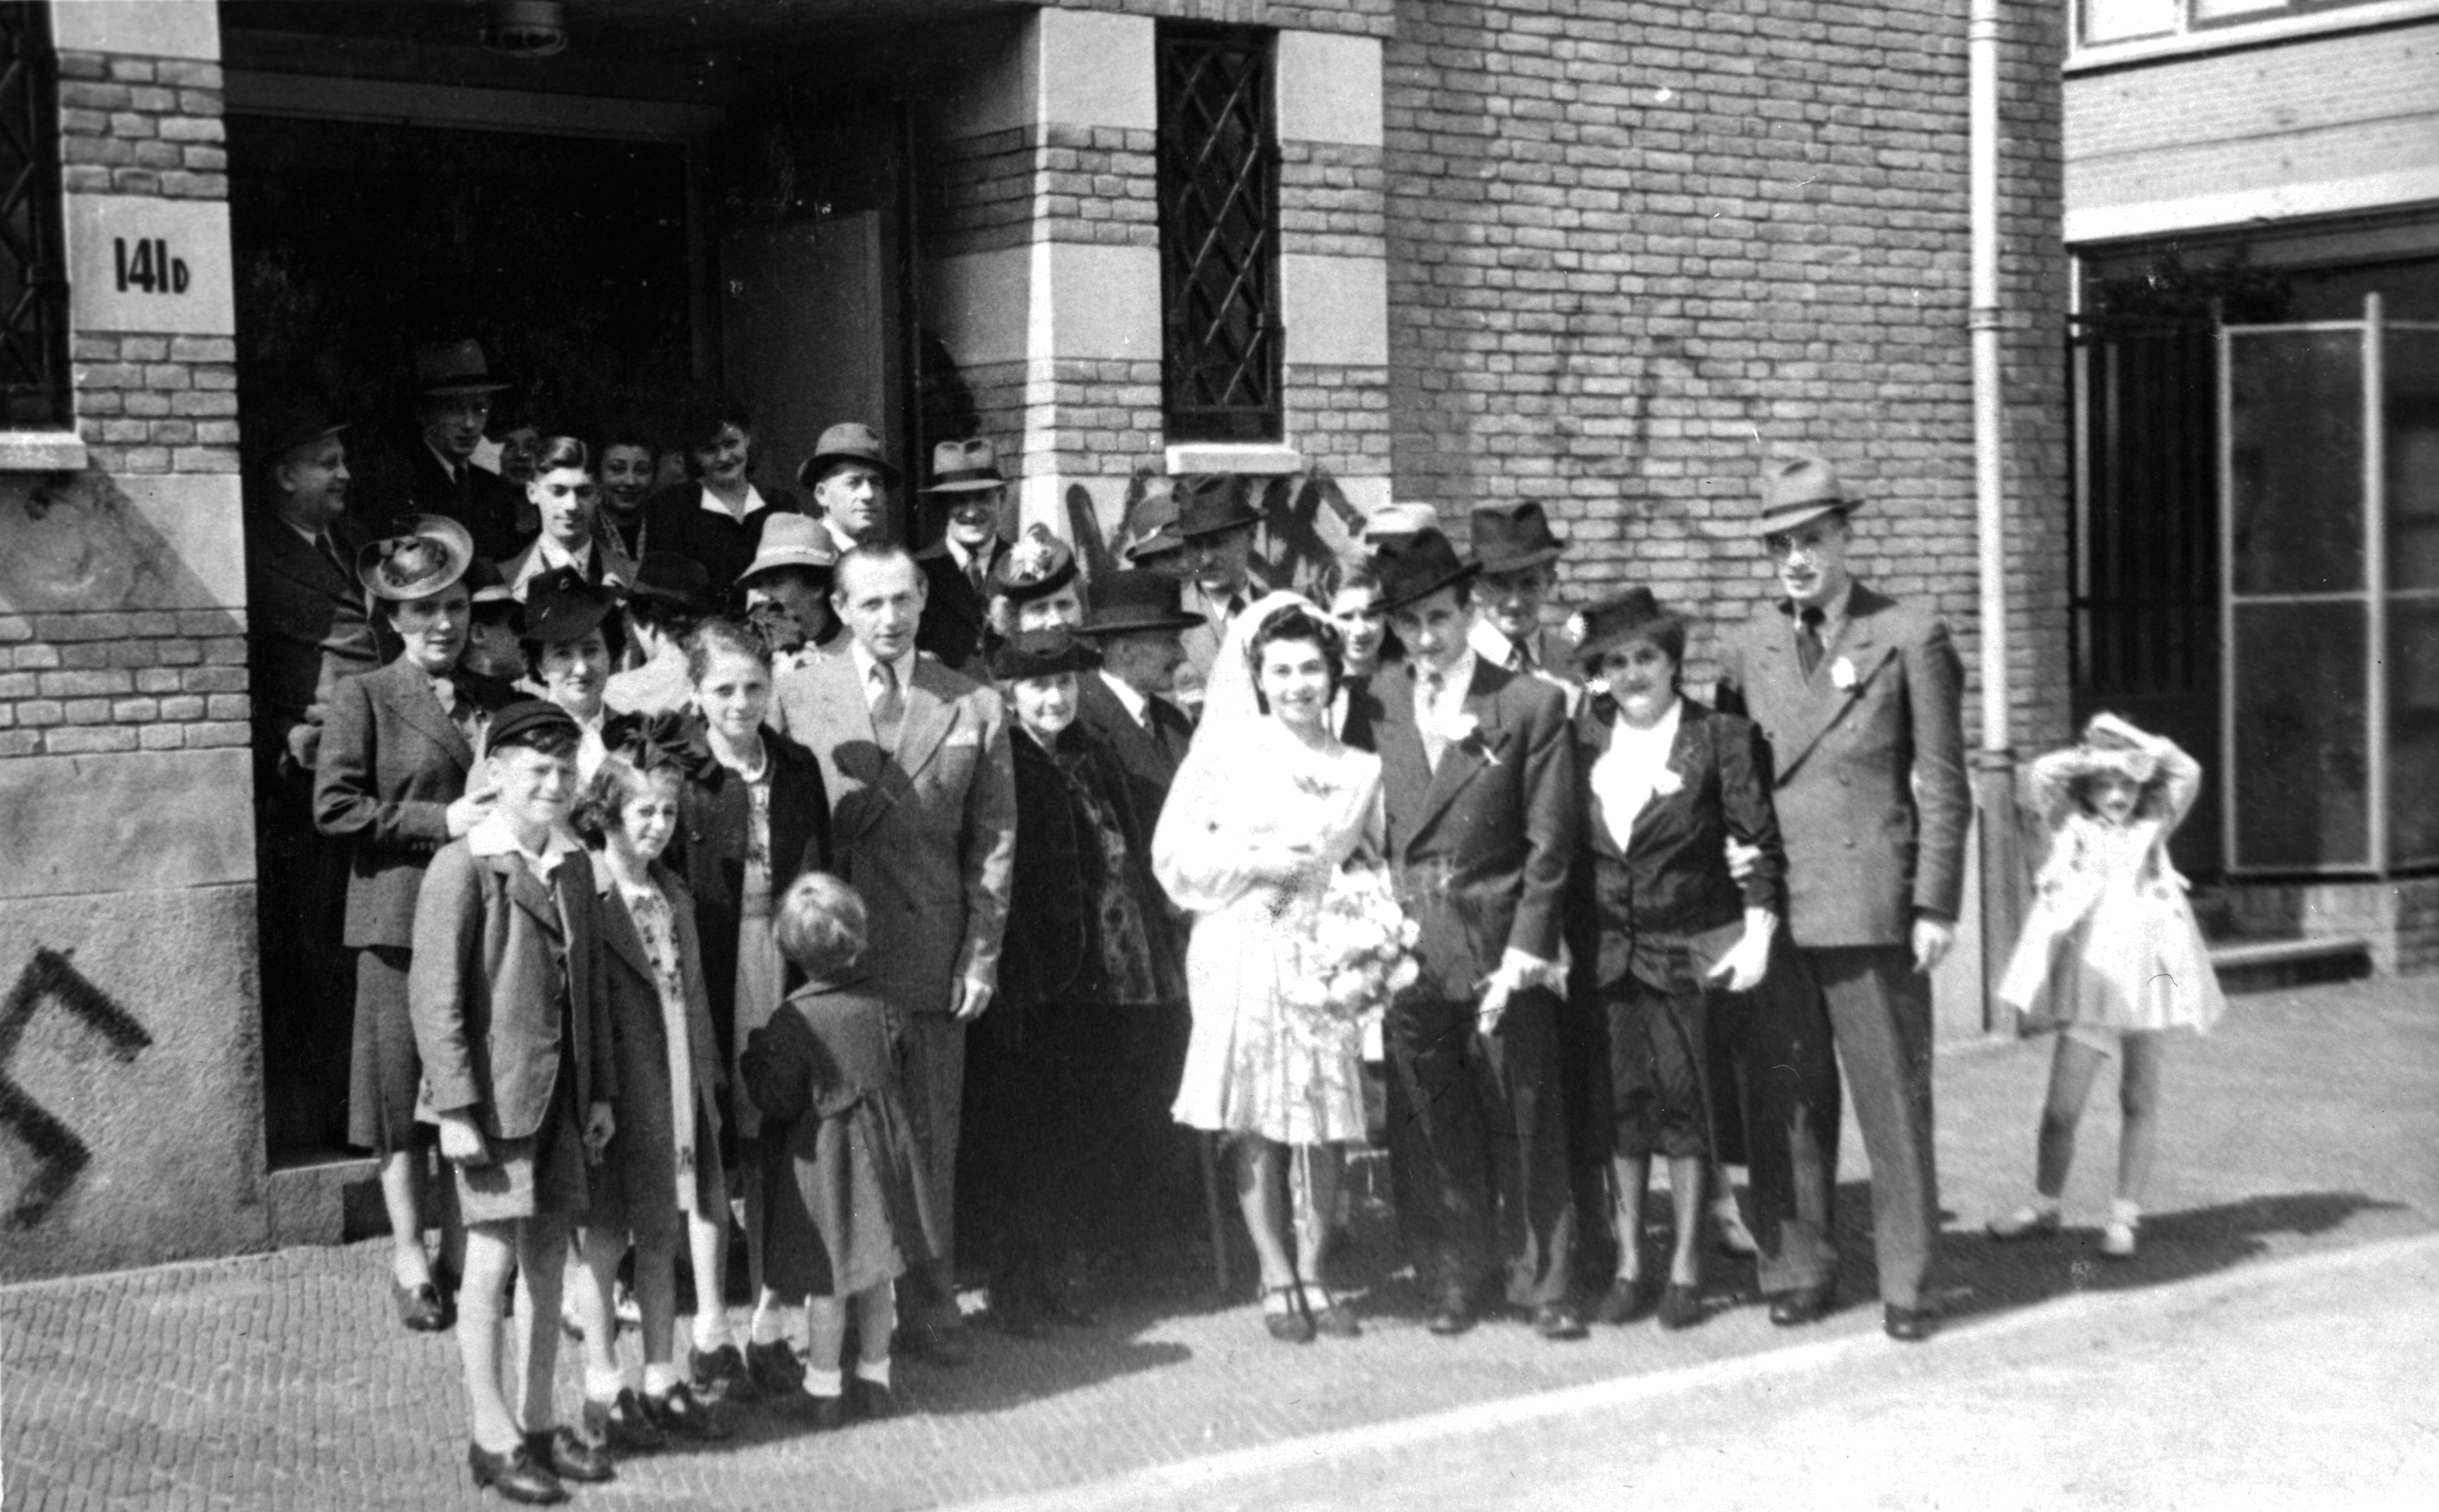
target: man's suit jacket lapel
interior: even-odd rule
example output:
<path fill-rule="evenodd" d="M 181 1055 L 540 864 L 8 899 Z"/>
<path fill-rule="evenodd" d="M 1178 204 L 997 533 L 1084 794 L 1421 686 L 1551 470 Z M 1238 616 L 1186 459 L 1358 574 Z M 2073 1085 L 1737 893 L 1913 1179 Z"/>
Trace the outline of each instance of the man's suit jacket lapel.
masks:
<path fill-rule="evenodd" d="M 1790 626 L 1767 622 L 1759 649 L 1763 661 L 1754 673 L 1770 690 L 1771 703 L 1792 714 L 1783 739 L 1774 731 L 1772 741 L 1777 782 L 1781 786 L 1855 703 L 1890 651 L 1880 645 L 1874 618 L 1877 606 L 1858 583 L 1849 586 L 1848 610 L 1833 641 L 1825 646 L 1810 679 L 1804 675 Z M 1840 688 L 1834 668 L 1842 658 L 1855 668 L 1851 685 Z"/>
<path fill-rule="evenodd" d="M 830 797 L 833 807 L 833 845 L 842 848 L 854 843 L 889 806 L 893 764 L 878 745 L 871 716 L 847 643 L 843 639 L 835 649 L 817 654 L 803 673 L 812 704 L 810 720 L 799 731 L 791 718 L 791 729 L 800 740 L 811 736 L 833 737 L 830 762 L 842 780 Z"/>
<path fill-rule="evenodd" d="M 521 858 L 511 853 L 483 857 L 482 862 L 501 880 L 507 898 L 543 927 L 547 938 L 563 946 L 561 912 L 552 896 L 536 879 Z M 571 854 L 562 858 L 553 881 L 562 883 L 570 867 L 584 864 L 584 857 Z"/>
<path fill-rule="evenodd" d="M 1482 751 L 1496 740 L 1498 710 L 1495 690 L 1500 674 L 1479 661 L 1463 708 L 1476 720 L 1478 738 L 1446 744 L 1437 768 L 1431 767 L 1420 731 L 1415 675 L 1411 667 L 1372 679 L 1382 714 L 1377 733 L 1389 810 L 1401 845 L 1410 847 L 1423 838 L 1469 782 L 1487 765 Z"/>
<path fill-rule="evenodd" d="M 906 693 L 905 711 L 894 764 L 903 779 L 897 788 L 901 793 L 935 756 L 955 721 L 955 707 L 943 685 L 945 673 L 939 663 L 917 656 Z"/>
<path fill-rule="evenodd" d="M 1417 825 L 1417 833 L 1437 820 L 1469 783 L 1490 765 L 1489 753 L 1498 746 L 1500 734 L 1497 690 L 1508 674 L 1478 659 L 1462 709 L 1475 721 L 1475 733 L 1465 740 L 1447 742 L 1433 774 Z"/>
<path fill-rule="evenodd" d="M 472 770 L 476 755 L 456 723 L 445 714 L 419 672 L 394 661 L 383 675 L 379 695 L 401 720 L 420 731 L 441 747 L 466 771 Z"/>

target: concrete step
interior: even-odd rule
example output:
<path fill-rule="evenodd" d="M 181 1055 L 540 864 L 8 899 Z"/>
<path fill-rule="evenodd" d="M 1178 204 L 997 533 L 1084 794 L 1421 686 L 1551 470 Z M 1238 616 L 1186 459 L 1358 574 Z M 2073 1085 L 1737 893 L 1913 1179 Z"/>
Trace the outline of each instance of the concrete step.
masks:
<path fill-rule="evenodd" d="M 2359 934 L 2310 938 L 2238 939 L 2213 943 L 2209 956 L 2224 991 L 2233 993 L 2267 990 L 2312 983 L 2353 979 L 2372 974 L 2371 940 Z"/>

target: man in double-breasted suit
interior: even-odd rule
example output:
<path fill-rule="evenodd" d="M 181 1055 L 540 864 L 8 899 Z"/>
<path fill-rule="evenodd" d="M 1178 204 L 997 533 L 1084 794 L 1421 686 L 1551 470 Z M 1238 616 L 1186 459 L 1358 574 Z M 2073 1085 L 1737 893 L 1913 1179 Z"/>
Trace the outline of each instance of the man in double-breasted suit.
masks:
<path fill-rule="evenodd" d="M 1850 573 L 1851 513 L 1861 506 L 1823 459 L 1798 455 L 1767 468 L 1757 526 L 1784 592 L 1723 639 L 1716 702 L 1721 711 L 1752 718 L 1771 745 L 1778 813 L 1787 851 L 1792 963 L 1744 1002 L 1751 1020 L 1720 1037 L 1729 1059 L 1741 1061 L 1764 1290 L 1773 1295 L 1772 1322 L 1789 1326 L 1820 1317 L 1833 1306 L 1836 1265 L 1832 1206 L 1841 1113 L 1837 1060 L 1843 1060 L 1872 1168 L 1877 1258 L 1886 1330 L 1898 1340 L 1923 1340 L 1936 1325 L 1923 1294 L 1938 1221 L 1932 1100 L 1932 970 L 1952 941 L 1971 800 L 1963 763 L 1962 667 L 1945 627 L 1932 613 L 1871 591 Z"/>
<path fill-rule="evenodd" d="M 1419 982 L 1390 1007 L 1383 1030 L 1390 1061 L 1389 1118 L 1393 1176 L 1401 1225 L 1435 1291 L 1432 1330 L 1451 1335 L 1471 1325 L 1476 1291 L 1503 1262 L 1507 1301 L 1532 1309 L 1535 1330 L 1547 1339 L 1580 1339 L 1586 1331 L 1570 1299 L 1574 1226 L 1558 1059 L 1559 961 L 1567 884 L 1579 803 L 1563 693 L 1547 683 L 1484 663 L 1469 645 L 1474 571 L 1434 529 L 1383 546 L 1380 597 L 1410 660 L 1376 673 L 1347 719 L 1347 742 L 1378 751 L 1382 762 L 1389 859 L 1421 931 Z"/>
<path fill-rule="evenodd" d="M 924 576 L 903 549 L 857 546 L 838 565 L 832 600 L 849 633 L 844 642 L 778 679 L 773 720 L 818 755 L 831 800 L 834 870 L 862 893 L 870 917 L 864 970 L 906 1032 L 906 1097 L 926 1147 L 935 1210 L 947 1227 L 952 1211 L 967 1027 L 991 1002 L 1007 908 L 1015 841 L 1014 778 L 1005 708 L 997 693 L 919 654 L 914 643 L 926 595 Z M 910 1332 L 911 1343 L 949 1361 L 964 1358 L 953 1287 L 953 1245 L 943 1238 L 948 1253 L 929 1266 L 934 1295 L 923 1328 Z"/>

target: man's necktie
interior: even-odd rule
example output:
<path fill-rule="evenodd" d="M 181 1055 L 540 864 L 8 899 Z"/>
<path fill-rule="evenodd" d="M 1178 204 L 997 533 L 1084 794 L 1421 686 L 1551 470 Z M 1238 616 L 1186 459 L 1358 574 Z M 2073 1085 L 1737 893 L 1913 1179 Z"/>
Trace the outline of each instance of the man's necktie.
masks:
<path fill-rule="evenodd" d="M 329 533 L 325 531 L 317 534 L 315 539 L 321 554 L 352 591 L 356 580 L 352 566 L 345 558 Z"/>
<path fill-rule="evenodd" d="M 871 714 L 877 743 L 885 751 L 894 752 L 898 744 L 904 716 L 904 697 L 894 666 L 886 662 L 876 662 L 872 677 L 879 686 L 871 706 Z"/>
<path fill-rule="evenodd" d="M 1535 664 L 1531 651 L 1522 641 L 1511 642 L 1511 647 L 1506 668 L 1513 673 L 1528 674 L 1534 671 Z"/>
<path fill-rule="evenodd" d="M 1417 675 L 1415 706 L 1417 726 L 1422 738 L 1429 766 L 1435 772 L 1445 749 L 1445 741 L 1440 730 L 1440 700 L 1445 685 L 1444 675 L 1436 668 L 1425 667 Z"/>
<path fill-rule="evenodd" d="M 1804 675 L 1808 679 L 1816 669 L 1824 650 L 1821 631 L 1825 617 L 1824 612 L 1816 607 L 1807 607 L 1799 610 L 1796 644 Z"/>
<path fill-rule="evenodd" d="M 982 553 L 975 553 L 968 557 L 966 563 L 966 575 L 977 596 L 987 596 L 988 567 Z"/>

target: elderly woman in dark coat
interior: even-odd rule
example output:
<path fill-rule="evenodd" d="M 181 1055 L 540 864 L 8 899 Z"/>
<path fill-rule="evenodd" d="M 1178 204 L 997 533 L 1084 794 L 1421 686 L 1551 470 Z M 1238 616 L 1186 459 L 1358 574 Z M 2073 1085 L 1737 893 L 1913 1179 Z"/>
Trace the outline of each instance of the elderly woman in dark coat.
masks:
<path fill-rule="evenodd" d="M 1638 588 L 1587 612 L 1578 651 L 1589 692 L 1573 720 L 1580 771 L 1589 792 L 1570 905 L 1569 937 L 1578 1005 L 1604 1018 L 1609 1039 L 1609 1095 L 1619 1259 L 1616 1278 L 1598 1316 L 1612 1325 L 1641 1317 L 1650 1307 L 1640 1247 L 1645 1190 L 1655 1153 L 1668 1159 L 1676 1239 L 1658 1317 L 1665 1328 L 1688 1327 L 1701 1320 L 1699 1231 L 1712 1121 L 1703 1043 L 1707 998 L 1716 990 L 1749 991 L 1763 978 L 1782 905 L 1783 861 L 1765 751 L 1753 725 L 1684 698 L 1679 690 L 1686 625 Z M 1741 884 L 1728 871 L 1727 844 L 1731 839 L 1759 853 Z"/>
<path fill-rule="evenodd" d="M 1109 1247 L 1123 1185 L 1139 1186 L 1129 1075 L 1137 1073 L 1156 1008 L 1183 998 L 1182 964 L 1151 927 L 1155 893 L 1116 764 L 1075 722 L 1078 679 L 1097 664 L 1093 649 L 1063 627 L 1014 631 L 993 651 L 992 667 L 1017 719 L 1011 740 L 1018 809 L 1016 876 L 999 972 L 999 997 L 970 1036 L 960 1191 L 987 1210 L 975 1215 L 992 1261 L 994 1321 L 1020 1335 L 1045 1322 L 1089 1322 L 1093 1312 L 1087 1272 L 1092 1253 Z"/>
<path fill-rule="evenodd" d="M 319 748 L 312 809 L 318 829 L 351 851 L 343 943 L 355 952 L 356 994 L 348 1094 L 350 1142 L 375 1150 L 393 1238 L 393 1301 L 403 1325 L 430 1332 L 446 1327 L 463 1236 L 450 1222 L 440 1268 L 425 1257 L 418 1163 L 431 1135 L 415 1118 L 421 1069 L 407 1004 L 406 986 L 417 902 L 425 869 L 439 848 L 467 832 L 490 811 L 490 795 L 467 793 L 492 706 L 458 670 L 472 613 L 465 580 L 473 551 L 463 526 L 438 517 L 414 517 L 405 535 L 366 545 L 358 557 L 359 578 L 405 649 L 384 667 L 333 684 Z"/>

